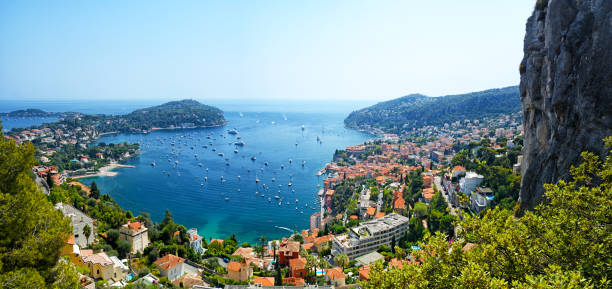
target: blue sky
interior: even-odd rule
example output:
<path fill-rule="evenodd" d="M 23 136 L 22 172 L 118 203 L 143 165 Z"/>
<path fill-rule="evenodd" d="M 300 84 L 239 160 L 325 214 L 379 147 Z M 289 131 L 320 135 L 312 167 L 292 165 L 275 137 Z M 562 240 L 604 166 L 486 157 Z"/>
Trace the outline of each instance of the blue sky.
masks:
<path fill-rule="evenodd" d="M 0 99 L 177 99 L 181 98 L 210 99 L 296 99 L 381 101 L 416 92 L 434 96 L 467 92 L 519 84 L 518 66 L 521 60 L 525 23 L 533 8 L 534 0 L 412 1 L 175 1 L 47 1 L 7 0 L 0 3 Z"/>

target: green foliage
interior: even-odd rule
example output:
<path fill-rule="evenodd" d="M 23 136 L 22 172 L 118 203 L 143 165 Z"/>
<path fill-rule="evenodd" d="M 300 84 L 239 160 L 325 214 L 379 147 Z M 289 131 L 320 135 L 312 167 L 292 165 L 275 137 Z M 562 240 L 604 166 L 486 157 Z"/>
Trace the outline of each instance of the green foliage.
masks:
<path fill-rule="evenodd" d="M 0 223 L 0 287 L 7 288 L 40 288 L 47 284 L 50 288 L 64 284 L 69 288 L 74 287 L 68 281 L 75 277 L 68 275 L 77 274 L 75 270 L 64 269 L 63 265 L 58 263 L 60 248 L 64 245 L 64 240 L 72 233 L 69 220 L 64 218 L 61 213 L 53 208 L 53 204 L 39 191 L 30 176 L 30 169 L 35 163 L 33 147 L 30 143 L 18 146 L 11 140 L 4 139 L 0 132 L 0 210 L 1 214 Z"/>
<path fill-rule="evenodd" d="M 429 97 L 418 94 L 413 94 L 389 101 L 379 103 L 373 106 L 352 112 L 344 121 L 346 127 L 363 127 L 367 125 L 389 132 L 401 134 L 402 132 L 428 125 L 440 125 L 466 119 L 481 119 L 501 114 L 517 113 L 521 108 L 518 86 L 513 86 L 499 89 L 495 89 L 459 95 L 451 95 L 439 97 Z"/>
<path fill-rule="evenodd" d="M 572 178 L 567 181 L 560 181 L 554 185 L 546 185 L 545 201 L 533 211 L 526 211 L 522 217 L 513 216 L 512 211 L 498 207 L 488 211 L 482 216 L 468 216 L 459 226 L 458 239 L 450 244 L 445 234 L 428 235 L 415 256 L 424 262 L 419 265 L 407 265 L 403 269 L 391 268 L 384 272 L 382 264 L 375 264 L 370 275 L 371 281 L 362 283 L 364 288 L 570 288 L 609 288 L 612 271 L 610 264 L 610 253 L 612 249 L 612 209 L 612 154 L 603 163 L 593 153 L 583 153 L 584 162 L 579 166 L 570 170 Z M 476 245 L 472 249 L 462 250 L 467 241 Z M 606 138 L 606 143 L 612 146 L 612 138 Z"/>

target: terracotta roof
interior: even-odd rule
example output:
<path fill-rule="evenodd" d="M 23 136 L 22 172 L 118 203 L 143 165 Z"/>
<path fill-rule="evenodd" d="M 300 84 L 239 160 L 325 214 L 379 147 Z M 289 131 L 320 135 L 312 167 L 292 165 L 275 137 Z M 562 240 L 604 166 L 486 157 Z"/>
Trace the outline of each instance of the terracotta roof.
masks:
<path fill-rule="evenodd" d="M 396 199 L 394 203 L 394 208 L 397 209 L 401 210 L 405 209 L 405 200 L 401 197 L 400 197 Z"/>
<path fill-rule="evenodd" d="M 250 248 L 240 247 L 236 249 L 236 251 L 231 255 L 235 255 L 240 256 L 245 259 L 252 258 L 254 257 L 253 252 L 253 248 Z"/>
<path fill-rule="evenodd" d="M 477 246 L 476 244 L 468 242 L 469 243 L 466 243 L 462 249 L 463 251 L 467 251 Z"/>
<path fill-rule="evenodd" d="M 434 189 L 432 188 L 427 188 L 423 190 L 423 195 L 427 200 L 431 200 L 433 197 L 435 193 L 434 194 Z"/>
<path fill-rule="evenodd" d="M 381 218 L 385 216 L 386 214 L 384 212 L 380 212 L 376 214 L 376 218 Z"/>
<path fill-rule="evenodd" d="M 136 231 L 140 230 L 140 229 L 143 224 L 140 222 L 128 222 L 127 227 L 128 225 L 129 229 Z"/>
<path fill-rule="evenodd" d="M 466 169 L 462 166 L 456 165 L 458 166 L 454 166 L 452 170 L 453 171 L 466 171 Z"/>
<path fill-rule="evenodd" d="M 313 243 L 306 243 L 301 245 L 303 249 L 307 250 L 311 250 L 314 245 Z"/>
<path fill-rule="evenodd" d="M 366 212 L 367 212 L 368 215 L 373 216 L 374 216 L 376 212 L 376 208 L 372 207 L 368 207 Z"/>
<path fill-rule="evenodd" d="M 280 249 L 279 247 L 279 252 L 288 253 L 290 253 L 299 252 L 300 244 L 299 242 L 293 241 L 288 241 L 286 242 L 281 244 Z"/>
<path fill-rule="evenodd" d="M 221 239 L 211 239 L 209 243 L 209 244 L 215 242 L 219 242 L 217 243 L 223 244 L 223 240 Z"/>
<path fill-rule="evenodd" d="M 239 272 L 241 268 L 240 263 L 234 261 L 230 261 L 227 267 L 227 269 L 228 271 Z"/>
<path fill-rule="evenodd" d="M 346 278 L 346 276 L 343 272 L 341 268 L 337 267 L 336 268 L 328 269 L 326 271 L 326 276 L 328 276 L 331 280 L 335 280 L 339 279 Z"/>
<path fill-rule="evenodd" d="M 403 260 L 399 260 L 396 258 L 394 258 L 387 264 L 391 267 L 402 268 L 405 263 L 407 263 L 407 262 Z"/>
<path fill-rule="evenodd" d="M 305 284 L 305 280 L 302 278 L 286 277 L 288 278 L 283 278 L 283 284 L 290 284 L 294 286 L 304 286 Z"/>
<path fill-rule="evenodd" d="M 358 216 L 356 215 L 351 215 L 350 218 L 352 220 L 357 220 L 358 218 Z"/>
<path fill-rule="evenodd" d="M 75 240 L 74 235 L 71 235 L 66 241 L 65 239 L 65 243 L 70 244 L 68 245 L 73 245 L 75 244 Z"/>
<path fill-rule="evenodd" d="M 314 243 L 317 245 L 319 245 L 326 242 L 330 241 L 333 237 L 333 235 L 329 234 L 331 235 L 327 235 L 320 237 L 319 237 L 314 240 Z"/>
<path fill-rule="evenodd" d="M 359 276 L 361 280 L 368 280 L 371 278 L 369 277 L 370 271 L 370 267 L 368 266 L 363 266 L 359 268 Z"/>
<path fill-rule="evenodd" d="M 185 259 L 174 255 L 172 254 L 167 254 L 161 258 L 157 259 L 153 264 L 166 271 L 169 269 L 173 268 L 177 265 L 185 261 Z"/>
<path fill-rule="evenodd" d="M 306 259 L 301 257 L 297 257 L 299 258 L 290 259 L 289 261 L 289 265 L 292 271 L 293 270 L 297 270 L 304 269 L 306 265 Z"/>
<path fill-rule="evenodd" d="M 253 283 L 254 285 L 258 285 L 261 284 L 261 286 L 274 286 L 274 277 L 258 277 L 254 279 Z"/>
<path fill-rule="evenodd" d="M 100 252 L 100 253 L 83 256 L 81 258 L 83 262 L 83 263 L 87 263 L 98 264 L 103 267 L 106 266 L 114 264 L 112 261 L 105 252 Z"/>
<path fill-rule="evenodd" d="M 84 249 L 80 250 L 80 256 L 83 257 L 88 256 L 93 254 L 93 250 L 91 249 Z"/>

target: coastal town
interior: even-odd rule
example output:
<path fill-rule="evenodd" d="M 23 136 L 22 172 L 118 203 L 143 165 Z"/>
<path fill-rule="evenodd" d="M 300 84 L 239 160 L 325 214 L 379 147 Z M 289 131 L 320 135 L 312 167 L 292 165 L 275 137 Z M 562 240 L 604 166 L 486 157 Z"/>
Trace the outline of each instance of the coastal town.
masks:
<path fill-rule="evenodd" d="M 55 205 L 71 223 L 73 234 L 67 237 L 60 254 L 79 268 L 82 288 L 155 288 L 170 287 L 193 288 L 249 288 L 253 286 L 282 286 L 330 288 L 359 288 L 361 283 L 369 281 L 371 267 L 401 268 L 405 264 L 420 264 L 421 242 L 426 234 L 442 231 L 452 243 L 455 239 L 455 222 L 467 215 L 476 215 L 495 205 L 513 206 L 506 203 L 513 186 L 494 182 L 501 170 L 518 178 L 522 129 L 515 115 L 503 115 L 487 120 L 463 120 L 439 127 L 429 126 L 401 135 L 385 133 L 373 140 L 336 150 L 332 161 L 316 174 L 326 176 L 318 193 L 321 209 L 310 216 L 309 228 L 277 240 L 269 240 L 263 235 L 257 244 L 240 243 L 235 236 L 200 236 L 196 228 L 188 229 L 174 222 L 169 211 L 161 223 L 153 222 L 148 215 L 135 216 L 119 207 L 109 196 L 101 193 L 94 182 L 89 187 L 70 175 L 77 171 L 44 165 L 53 154 L 53 145 L 78 145 L 84 149 L 101 134 L 97 131 L 80 127 L 68 131 L 63 127 L 24 130 L 6 137 L 18 143 L 31 142 L 36 144 L 40 165 L 33 167 L 38 183 Z M 127 150 L 114 158 L 111 145 L 97 146 L 106 149 L 92 155 L 81 155 L 75 160 L 82 166 L 108 159 L 115 163 L 138 152 L 138 148 L 125 144 L 119 146 Z M 469 250 L 473 244 L 466 243 L 464 249 Z M 487 162 L 498 171 L 492 173 Z"/>

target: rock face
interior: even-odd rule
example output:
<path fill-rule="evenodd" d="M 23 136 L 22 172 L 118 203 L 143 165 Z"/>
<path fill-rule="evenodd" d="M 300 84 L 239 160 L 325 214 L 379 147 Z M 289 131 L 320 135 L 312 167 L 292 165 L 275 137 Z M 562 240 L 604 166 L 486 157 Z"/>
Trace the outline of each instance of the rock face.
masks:
<path fill-rule="evenodd" d="M 521 78 L 520 89 L 525 133 L 523 155 L 521 189 L 519 199 L 521 210 L 530 209 L 540 202 L 544 191 L 543 184 L 552 183 L 569 176 L 569 168 L 580 163 L 582 151 L 591 151 L 602 156 L 607 152 L 603 144 L 603 138 L 612 134 L 612 0 L 538 0 L 534 11 L 527 23 L 524 44 L 524 57 L 520 66 Z"/>

